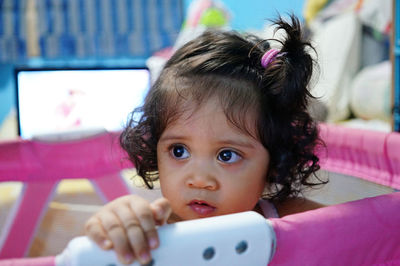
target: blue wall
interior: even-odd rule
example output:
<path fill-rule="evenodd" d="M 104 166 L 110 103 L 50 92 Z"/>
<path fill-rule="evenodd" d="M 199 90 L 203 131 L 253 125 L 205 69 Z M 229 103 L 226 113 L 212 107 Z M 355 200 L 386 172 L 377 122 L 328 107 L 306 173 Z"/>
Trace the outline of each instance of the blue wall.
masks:
<path fill-rule="evenodd" d="M 283 15 L 290 13 L 293 13 L 301 18 L 304 2 L 304 0 L 249 0 L 245 1 L 233 0 L 223 0 L 224 5 L 232 12 L 232 19 L 231 24 L 234 29 L 238 30 L 261 29 L 268 20 L 277 17 L 278 12 Z M 12 107 L 14 107 L 16 102 L 14 88 L 13 66 L 9 64 L 5 65 L 0 63 L 0 126 L 9 113 Z M 185 11 L 192 1 L 193 0 L 184 0 Z"/>
<path fill-rule="evenodd" d="M 289 13 L 293 13 L 299 17 L 302 17 L 303 13 L 304 0 L 249 0 L 245 1 L 241 0 L 220 0 L 232 13 L 232 27 L 237 30 L 261 29 L 266 22 L 270 19 L 276 18 L 278 13 L 283 16 Z M 189 6 L 192 0 L 185 0 L 185 10 Z"/>
<path fill-rule="evenodd" d="M 0 64 L 0 127 L 3 122 L 3 121 L 9 113 L 12 107 L 14 107 L 16 102 L 16 97 L 14 89 L 15 84 L 14 82 L 13 69 L 13 65 L 7 64 Z"/>

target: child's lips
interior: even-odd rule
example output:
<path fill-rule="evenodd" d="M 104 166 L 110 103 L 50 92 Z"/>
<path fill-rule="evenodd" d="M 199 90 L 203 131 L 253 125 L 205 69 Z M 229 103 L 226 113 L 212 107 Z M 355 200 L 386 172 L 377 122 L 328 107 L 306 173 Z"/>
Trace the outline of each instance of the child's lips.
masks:
<path fill-rule="evenodd" d="M 201 216 L 205 216 L 209 215 L 215 211 L 216 209 L 216 208 L 205 201 L 199 200 L 192 200 L 188 205 L 194 212 Z"/>

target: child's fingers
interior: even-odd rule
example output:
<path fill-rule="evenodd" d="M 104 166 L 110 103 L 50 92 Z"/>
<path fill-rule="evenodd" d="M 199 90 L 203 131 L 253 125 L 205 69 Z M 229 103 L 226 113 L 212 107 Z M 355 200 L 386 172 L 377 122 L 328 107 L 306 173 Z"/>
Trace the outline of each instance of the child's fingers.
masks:
<path fill-rule="evenodd" d="M 85 227 L 85 232 L 87 236 L 99 246 L 103 249 L 107 250 L 108 249 L 112 248 L 112 243 L 108 238 L 107 234 L 104 229 L 102 225 L 100 220 L 95 216 L 93 216 L 86 222 Z"/>
<path fill-rule="evenodd" d="M 136 258 L 143 264 L 149 263 L 151 258 L 150 254 L 148 242 L 145 229 L 143 228 L 144 226 L 138 217 L 140 213 L 138 210 L 132 211 L 129 206 L 125 205 L 120 207 L 114 210 L 114 211 L 123 225 L 131 248 Z M 153 224 L 154 224 L 153 217 L 149 217 L 151 218 Z M 147 220 L 146 223 L 150 223 Z"/>
<path fill-rule="evenodd" d="M 144 264 L 149 262 L 151 258 L 150 253 L 150 248 L 154 249 L 159 246 L 159 240 L 156 228 L 156 224 L 164 224 L 167 220 L 171 212 L 171 208 L 167 199 L 160 199 L 150 204 L 142 198 L 133 195 L 129 195 L 115 200 L 105 206 L 96 214 L 89 219 L 85 227 L 86 234 L 100 246 L 104 249 L 114 248 L 120 262 L 125 263 L 130 263 L 137 259 L 140 263 Z"/>
<path fill-rule="evenodd" d="M 134 259 L 134 255 L 130 247 L 129 241 L 122 223 L 121 222 L 117 215 L 116 215 L 111 211 L 98 212 L 97 216 L 102 222 L 103 227 L 112 243 L 115 251 L 120 262 L 125 264 L 132 263 Z"/>
<path fill-rule="evenodd" d="M 141 228 L 142 228 L 146 238 L 147 242 L 147 247 L 154 249 L 158 247 L 159 243 L 158 235 L 156 227 L 155 219 L 150 205 L 147 201 L 143 199 L 138 197 L 134 201 L 130 201 L 130 206 L 133 210 L 136 216 L 140 223 Z"/>
<path fill-rule="evenodd" d="M 158 225 L 162 225 L 166 223 L 172 211 L 171 208 L 169 201 L 165 198 L 159 198 L 151 203 L 150 205 L 153 212 L 153 214 Z"/>

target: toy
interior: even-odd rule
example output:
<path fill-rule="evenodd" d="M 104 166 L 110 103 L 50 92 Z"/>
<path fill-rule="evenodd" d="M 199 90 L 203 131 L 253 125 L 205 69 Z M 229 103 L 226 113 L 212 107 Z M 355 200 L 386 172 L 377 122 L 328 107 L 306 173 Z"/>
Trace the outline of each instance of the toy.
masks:
<path fill-rule="evenodd" d="M 161 244 L 159 248 L 152 251 L 153 263 L 149 265 L 173 266 L 178 265 L 242 265 L 265 266 L 271 259 L 274 251 L 275 243 L 275 235 L 271 225 L 264 217 L 254 212 L 244 212 L 240 213 L 227 215 L 196 220 L 186 221 L 168 225 L 161 226 L 158 230 Z M 60 255 L 56 256 L 55 263 L 56 266 L 103 265 L 120 265 L 115 254 L 112 250 L 104 251 L 86 237 L 79 237 L 70 241 L 67 247 Z M 265 252 L 259 252 L 260 249 L 265 250 Z M 131 265 L 140 265 L 137 262 Z"/>

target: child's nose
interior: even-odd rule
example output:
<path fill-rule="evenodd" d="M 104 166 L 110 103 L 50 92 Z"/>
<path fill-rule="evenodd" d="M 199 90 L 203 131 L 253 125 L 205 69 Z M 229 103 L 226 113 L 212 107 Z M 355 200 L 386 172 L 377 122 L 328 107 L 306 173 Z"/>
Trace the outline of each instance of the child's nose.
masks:
<path fill-rule="evenodd" d="M 218 186 L 218 184 L 214 178 L 210 177 L 195 175 L 197 176 L 192 177 L 187 180 L 187 185 L 189 188 L 204 189 L 210 190 L 213 191 L 217 190 Z"/>
<path fill-rule="evenodd" d="M 190 172 L 186 181 L 186 185 L 190 188 L 203 189 L 211 190 L 213 191 L 218 189 L 219 185 L 219 184 L 216 177 L 215 176 L 215 172 L 212 168 L 211 166 L 203 165 L 205 164 L 201 164 L 196 167 L 191 167 L 191 172 Z"/>

